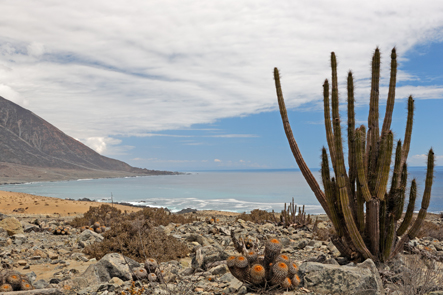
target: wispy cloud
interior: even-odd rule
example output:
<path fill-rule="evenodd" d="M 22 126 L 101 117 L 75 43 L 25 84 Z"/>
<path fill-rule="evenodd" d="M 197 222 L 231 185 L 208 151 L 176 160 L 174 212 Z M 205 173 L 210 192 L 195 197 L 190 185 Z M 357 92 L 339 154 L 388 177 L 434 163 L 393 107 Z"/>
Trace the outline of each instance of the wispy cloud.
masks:
<path fill-rule="evenodd" d="M 206 137 L 211 137 L 228 138 L 250 138 L 259 137 L 258 135 L 250 134 L 223 134 L 219 135 L 211 135 Z"/>
<path fill-rule="evenodd" d="M 261 0 L 202 2 L 186 0 L 134 1 L 113 0 L 57 2 L 46 0 L 37 1 L 26 0 L 2 2 L 0 44 L 0 95 L 28 108 L 69 134 L 90 145 L 101 144 L 89 138 L 112 138 L 118 136 L 175 136 L 154 132 L 190 128 L 193 124 L 212 123 L 221 118 L 241 116 L 277 109 L 271 70 L 276 66 L 280 67 L 284 92 L 288 107 L 293 108 L 308 102 L 321 100 L 321 85 L 324 79 L 330 76 L 328 62 L 330 51 L 337 52 L 339 63 L 340 92 L 345 93 L 344 83 L 347 70 L 353 69 L 356 81 L 356 99 L 365 104 L 368 98 L 369 76 L 368 62 L 375 45 L 381 45 L 382 58 L 383 92 L 387 86 L 389 49 L 397 45 L 400 61 L 404 54 L 416 44 L 442 40 L 443 12 L 438 1 L 401 1 L 370 2 L 341 1 L 332 6 L 326 1 L 280 1 L 277 6 L 273 1 Z M 416 98 L 442 98 L 443 88 L 402 86 L 398 91 L 399 96 L 414 94 Z M 413 81 L 416 76 L 399 70 L 399 81 Z M 254 137 L 254 135 L 221 135 L 217 137 Z"/>
<path fill-rule="evenodd" d="M 413 166 L 426 166 L 427 164 L 428 155 L 426 154 L 415 154 L 417 155 L 413 155 L 408 158 L 408 165 Z M 442 165 L 443 163 L 443 155 L 435 155 L 434 157 L 435 161 L 435 165 Z"/>

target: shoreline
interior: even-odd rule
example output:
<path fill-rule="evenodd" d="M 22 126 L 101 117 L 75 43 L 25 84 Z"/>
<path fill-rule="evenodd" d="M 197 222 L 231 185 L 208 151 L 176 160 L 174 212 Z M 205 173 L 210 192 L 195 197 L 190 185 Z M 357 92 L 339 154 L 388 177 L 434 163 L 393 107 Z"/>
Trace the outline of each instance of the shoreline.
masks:
<path fill-rule="evenodd" d="M 42 216 L 53 217 L 75 217 L 83 215 L 91 207 L 97 207 L 103 204 L 111 205 L 111 203 L 94 201 L 65 199 L 35 195 L 25 193 L 4 191 L 0 190 L 0 213 L 10 216 L 25 217 L 38 217 Z M 243 213 L 230 211 L 214 210 L 202 210 L 186 208 L 182 209 L 188 212 L 179 213 L 175 212 L 172 214 L 196 214 L 197 216 L 206 217 L 218 216 L 235 217 Z M 129 206 L 123 202 L 114 202 L 113 206 L 119 209 L 123 212 L 129 213 L 141 210 L 147 206 Z M 427 212 L 426 217 L 427 220 L 440 219 L 440 213 Z M 313 217 L 318 217 L 322 220 L 327 219 L 326 213 L 310 214 Z M 275 212 L 278 217 L 281 212 Z M 414 212 L 414 218 L 418 214 Z"/>

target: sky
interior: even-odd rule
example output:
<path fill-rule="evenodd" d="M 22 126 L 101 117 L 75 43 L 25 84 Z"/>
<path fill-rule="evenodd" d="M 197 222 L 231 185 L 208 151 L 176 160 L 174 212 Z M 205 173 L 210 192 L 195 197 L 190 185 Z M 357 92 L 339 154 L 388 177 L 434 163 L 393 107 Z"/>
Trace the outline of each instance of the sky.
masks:
<path fill-rule="evenodd" d="M 331 51 L 337 54 L 340 99 L 346 98 L 346 77 L 349 70 L 353 70 L 355 82 L 356 118 L 358 124 L 366 124 L 368 115 L 370 63 L 375 47 L 380 47 L 382 59 L 380 102 L 380 113 L 384 113 L 389 77 L 390 51 L 395 45 L 398 57 L 397 89 L 392 128 L 396 139 L 404 138 L 407 97 L 412 94 L 416 102 L 415 120 L 408 163 L 413 166 L 425 166 L 427 152 L 432 146 L 437 158 L 437 165 L 443 165 L 443 44 L 443 4 L 438 1 L 285 1 L 246 0 L 242 1 L 140 0 L 14 1 L 0 1 L 0 95 L 32 111 L 60 129 L 103 155 L 124 161 L 136 167 L 175 171 L 297 168 L 285 137 L 278 109 L 273 76 L 273 67 L 280 68 L 283 91 L 296 140 L 309 167 L 319 167 L 321 149 L 326 143 L 323 121 L 322 98 L 322 82 L 331 77 L 329 60 Z M 341 106 L 341 116 L 346 119 L 344 102 Z"/>

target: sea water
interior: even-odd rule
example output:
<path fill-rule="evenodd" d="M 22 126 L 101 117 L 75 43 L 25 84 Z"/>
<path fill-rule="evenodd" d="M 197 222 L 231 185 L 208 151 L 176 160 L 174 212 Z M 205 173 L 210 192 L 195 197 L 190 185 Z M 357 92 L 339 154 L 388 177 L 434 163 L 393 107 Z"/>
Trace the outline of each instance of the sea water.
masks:
<path fill-rule="evenodd" d="M 278 212 L 283 209 L 285 203 L 290 203 L 293 197 L 295 202 L 298 206 L 305 205 L 305 211 L 312 214 L 325 213 L 307 184 L 300 171 L 294 170 L 256 170 L 254 171 L 226 171 L 194 172 L 177 175 L 170 175 L 104 179 L 88 179 L 73 181 L 49 182 L 32 183 L 0 186 L 0 190 L 21 192 L 50 197 L 78 199 L 85 198 L 101 202 L 111 202 L 111 196 L 114 202 L 126 202 L 134 204 L 155 207 L 165 207 L 174 212 L 187 208 L 194 208 L 200 210 L 220 210 L 238 212 L 249 212 L 254 209 L 271 210 Z M 428 211 L 437 213 L 443 210 L 443 167 L 435 167 L 431 202 Z M 416 177 L 418 186 L 418 195 L 416 205 L 416 211 L 420 208 L 421 197 L 423 193 L 426 167 L 411 167 L 409 171 L 409 181 Z M 319 170 L 313 170 L 314 175 L 321 184 Z"/>

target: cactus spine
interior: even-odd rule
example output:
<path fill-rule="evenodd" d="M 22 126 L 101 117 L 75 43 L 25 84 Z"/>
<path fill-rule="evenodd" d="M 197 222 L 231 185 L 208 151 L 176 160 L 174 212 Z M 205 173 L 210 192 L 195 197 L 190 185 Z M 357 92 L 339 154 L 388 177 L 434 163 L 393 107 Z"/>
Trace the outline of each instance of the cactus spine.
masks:
<path fill-rule="evenodd" d="M 324 81 L 323 88 L 325 129 L 329 152 L 335 177 L 330 177 L 328 151 L 323 147 L 322 155 L 321 173 L 324 191 L 320 187 L 305 163 L 294 137 L 288 118 L 281 87 L 279 72 L 277 68 L 273 69 L 279 107 L 284 129 L 293 155 L 302 173 L 316 197 L 335 227 L 336 235 L 331 239 L 341 253 L 351 259 L 371 258 L 376 261 L 386 261 L 390 259 L 403 248 L 404 243 L 416 236 L 424 220 L 430 200 L 434 165 L 434 154 L 431 148 L 428 154 L 428 161 L 425 190 L 420 211 L 416 221 L 411 225 L 412 213 L 415 204 L 416 182 L 412 180 L 408 209 L 402 222 L 398 227 L 398 222 L 402 217 L 407 179 L 407 167 L 406 162 L 409 152 L 413 123 L 414 101 L 411 95 L 408 99 L 408 110 L 405 134 L 403 142 L 398 140 L 395 154 L 394 170 L 391 177 L 391 186 L 388 191 L 388 183 L 391 161 L 394 145 L 394 135 L 390 129 L 394 106 L 397 69 L 396 48 L 392 49 L 390 81 L 385 116 L 381 130 L 379 126 L 379 92 L 380 70 L 380 52 L 377 47 L 372 57 L 372 72 L 368 122 L 368 130 L 363 126 L 355 127 L 353 74 L 349 71 L 347 80 L 348 126 L 347 132 L 348 156 L 348 171 L 346 171 L 340 123 L 337 74 L 337 60 L 334 52 L 331 53 L 331 67 L 332 73 L 331 94 L 328 80 Z"/>

